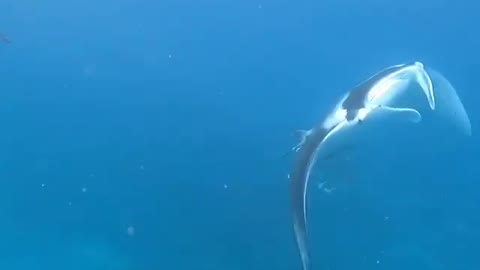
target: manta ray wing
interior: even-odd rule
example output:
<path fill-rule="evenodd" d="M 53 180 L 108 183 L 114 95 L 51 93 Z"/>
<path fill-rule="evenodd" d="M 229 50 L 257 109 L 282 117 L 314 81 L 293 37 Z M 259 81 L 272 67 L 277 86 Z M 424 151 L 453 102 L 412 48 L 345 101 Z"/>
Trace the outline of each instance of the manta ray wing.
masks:
<path fill-rule="evenodd" d="M 448 124 L 455 126 L 462 133 L 467 136 L 471 136 L 471 125 L 469 117 L 459 96 L 456 90 L 448 80 L 439 72 L 429 67 L 427 70 L 431 77 L 435 93 L 437 99 L 438 107 L 436 111 L 436 115 L 440 116 L 442 121 L 444 121 Z"/>

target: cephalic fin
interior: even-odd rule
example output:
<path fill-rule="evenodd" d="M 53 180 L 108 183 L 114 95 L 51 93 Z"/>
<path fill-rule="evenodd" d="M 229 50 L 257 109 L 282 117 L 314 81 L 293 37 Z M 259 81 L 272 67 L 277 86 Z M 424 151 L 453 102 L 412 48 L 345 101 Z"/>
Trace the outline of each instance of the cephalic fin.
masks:
<path fill-rule="evenodd" d="M 415 62 L 415 66 L 418 68 L 415 73 L 415 78 L 418 84 L 419 84 L 427 98 L 429 105 L 432 110 L 435 110 L 435 98 L 432 80 L 431 80 L 430 76 L 425 69 L 423 64 L 420 62 Z"/>
<path fill-rule="evenodd" d="M 372 111 L 373 113 L 383 117 L 388 117 L 389 120 L 398 119 L 403 121 L 404 120 L 414 123 L 418 123 L 421 121 L 422 117 L 420 113 L 416 110 L 412 108 L 403 108 L 384 106 L 383 105 L 377 107 Z"/>

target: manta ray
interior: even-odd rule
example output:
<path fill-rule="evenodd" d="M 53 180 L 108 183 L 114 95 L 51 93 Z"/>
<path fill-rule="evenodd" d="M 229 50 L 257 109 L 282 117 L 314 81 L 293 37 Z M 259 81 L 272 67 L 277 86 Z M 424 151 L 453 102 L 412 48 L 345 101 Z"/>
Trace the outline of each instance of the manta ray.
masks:
<path fill-rule="evenodd" d="M 441 74 L 432 69 L 426 69 L 422 63 L 417 61 L 388 67 L 382 70 L 355 86 L 343 96 L 330 113 L 315 126 L 309 130 L 301 130 L 297 132 L 300 136 L 300 143 L 294 147 L 296 156 L 289 175 L 290 210 L 293 221 L 293 228 L 303 267 L 303 270 L 309 270 L 310 262 L 307 241 L 307 223 L 306 198 L 308 182 L 312 168 L 320 154 L 331 155 L 335 148 L 331 148 L 342 135 L 355 136 L 355 130 L 366 123 L 377 118 L 398 118 L 414 123 L 420 123 L 422 116 L 419 111 L 413 108 L 391 106 L 398 97 L 409 89 L 409 85 L 414 82 L 419 86 L 427 100 L 430 110 L 435 111 L 437 106 L 436 98 L 440 98 L 443 112 L 447 112 L 466 134 L 470 135 L 470 122 L 464 108 L 453 87 Z"/>

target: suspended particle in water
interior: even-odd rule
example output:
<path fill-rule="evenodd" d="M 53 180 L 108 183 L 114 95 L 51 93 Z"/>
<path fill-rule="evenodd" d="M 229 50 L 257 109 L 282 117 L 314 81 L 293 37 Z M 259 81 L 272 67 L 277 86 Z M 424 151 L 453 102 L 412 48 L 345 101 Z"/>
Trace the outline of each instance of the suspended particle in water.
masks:
<path fill-rule="evenodd" d="M 5 34 L 1 33 L 0 34 L 0 41 L 6 44 L 10 44 L 11 42 L 11 41 Z"/>
<path fill-rule="evenodd" d="M 172 58 L 172 54 L 168 54 L 168 58 L 171 59 Z"/>
<path fill-rule="evenodd" d="M 43 182 L 41 185 L 42 188 L 46 186 Z"/>
<path fill-rule="evenodd" d="M 228 189 L 228 185 L 226 184 L 223 185 L 224 189 Z"/>
<path fill-rule="evenodd" d="M 84 187 L 80 190 L 84 193 L 87 192 L 87 188 L 85 187 Z"/>
<path fill-rule="evenodd" d="M 140 165 L 140 170 L 144 170 L 144 165 Z"/>
<path fill-rule="evenodd" d="M 83 68 L 83 75 L 89 77 L 95 74 L 95 66 L 93 65 L 85 65 Z"/>
<path fill-rule="evenodd" d="M 129 226 L 127 229 L 127 235 L 132 236 L 135 234 L 135 228 L 133 226 Z"/>

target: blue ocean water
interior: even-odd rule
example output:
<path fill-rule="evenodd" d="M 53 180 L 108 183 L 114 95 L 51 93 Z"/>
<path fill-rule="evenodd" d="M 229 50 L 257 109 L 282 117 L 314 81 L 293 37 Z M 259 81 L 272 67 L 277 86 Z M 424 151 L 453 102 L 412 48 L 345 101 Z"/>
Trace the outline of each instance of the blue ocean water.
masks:
<path fill-rule="evenodd" d="M 288 210 L 288 176 L 292 155 L 282 155 L 298 142 L 292 134 L 297 129 L 310 128 L 346 90 L 382 68 L 416 59 L 441 71 L 457 89 L 470 116 L 473 135 L 467 138 L 445 131 L 420 127 L 406 138 L 401 132 L 388 144 L 360 159 L 333 165 L 333 176 L 315 172 L 309 191 L 309 235 L 313 269 L 443 269 L 474 270 L 479 268 L 480 202 L 477 131 L 479 98 L 477 87 L 480 40 L 478 30 L 480 5 L 474 1 L 420 1 L 340 0 L 312 1 L 258 0 L 230 1 L 212 0 L 114 1 L 4 0 L 0 2 L 0 30 L 12 43 L 0 43 L 0 121 L 3 127 L 0 136 L 0 230 L 0 269 L 144 270 L 159 269 L 237 270 L 274 269 L 301 269 Z M 333 191 L 329 193 L 316 187 L 324 180 Z"/>

